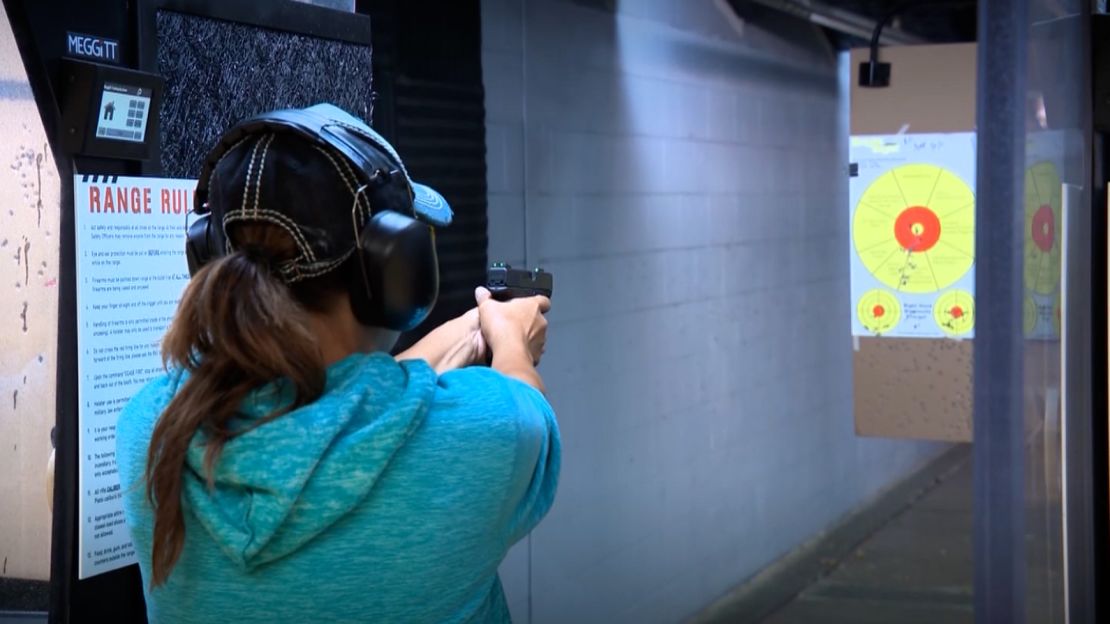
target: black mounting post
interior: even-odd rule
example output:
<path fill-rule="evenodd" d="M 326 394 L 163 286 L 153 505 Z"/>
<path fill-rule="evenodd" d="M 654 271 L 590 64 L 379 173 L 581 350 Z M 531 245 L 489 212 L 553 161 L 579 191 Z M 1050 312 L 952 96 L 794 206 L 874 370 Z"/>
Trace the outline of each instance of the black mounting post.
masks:
<path fill-rule="evenodd" d="M 879 62 L 879 44 L 882 28 L 897 15 L 907 9 L 930 5 L 970 5 L 974 0 L 912 0 L 898 4 L 891 9 L 876 23 L 870 43 L 869 61 L 859 64 L 858 86 L 876 88 L 890 86 L 891 68 L 890 62 Z"/>

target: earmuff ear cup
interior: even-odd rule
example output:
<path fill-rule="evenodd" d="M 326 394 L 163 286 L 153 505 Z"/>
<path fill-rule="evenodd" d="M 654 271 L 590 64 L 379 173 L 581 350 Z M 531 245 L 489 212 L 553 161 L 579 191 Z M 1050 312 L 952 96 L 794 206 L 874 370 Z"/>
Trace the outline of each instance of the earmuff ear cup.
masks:
<path fill-rule="evenodd" d="M 376 214 L 367 222 L 360 235 L 360 244 L 355 253 L 361 254 L 351 271 L 350 293 L 352 310 L 361 324 L 408 332 L 425 320 L 438 299 L 439 275 L 433 228 L 409 216 L 394 211 L 383 211 Z"/>
<path fill-rule="evenodd" d="M 210 214 L 204 214 L 190 224 L 187 231 L 186 254 L 190 276 L 194 275 L 206 264 L 213 259 L 223 255 L 225 248 L 225 242 L 221 228 L 211 228 Z"/>

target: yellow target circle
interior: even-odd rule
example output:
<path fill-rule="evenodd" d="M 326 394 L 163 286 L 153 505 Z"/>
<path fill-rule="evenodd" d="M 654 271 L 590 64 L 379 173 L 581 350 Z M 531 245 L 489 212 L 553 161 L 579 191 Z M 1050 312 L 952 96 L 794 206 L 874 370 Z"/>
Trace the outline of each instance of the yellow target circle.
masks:
<path fill-rule="evenodd" d="M 956 336 L 968 333 L 974 326 L 974 298 L 971 293 L 961 290 L 952 290 L 939 296 L 934 305 L 934 319 L 940 328 L 949 335 Z"/>
<path fill-rule="evenodd" d="M 1056 166 L 1050 162 L 1040 162 L 1030 167 L 1025 174 L 1024 196 L 1025 200 L 1024 281 L 1026 289 L 1042 294 L 1051 294 L 1057 289 L 1061 274 L 1061 182 Z"/>
<path fill-rule="evenodd" d="M 974 227 L 975 201 L 972 189 L 955 174 L 939 166 L 923 164 L 911 164 L 897 167 L 879 176 L 862 194 L 853 214 L 852 237 L 856 251 L 865 268 L 882 283 L 897 291 L 912 293 L 932 293 L 952 285 L 967 273 L 974 261 Z"/>
<path fill-rule="evenodd" d="M 897 325 L 901 316 L 901 307 L 897 298 L 888 292 L 876 288 L 865 293 L 861 298 L 857 306 L 857 314 L 862 325 L 869 331 L 877 335 L 887 333 Z"/>

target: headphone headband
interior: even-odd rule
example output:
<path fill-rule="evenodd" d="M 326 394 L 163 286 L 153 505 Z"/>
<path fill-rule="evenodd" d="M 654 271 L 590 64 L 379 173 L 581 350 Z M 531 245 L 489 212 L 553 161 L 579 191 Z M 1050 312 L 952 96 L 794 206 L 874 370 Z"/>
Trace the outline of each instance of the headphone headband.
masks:
<path fill-rule="evenodd" d="M 266 221 L 287 229 L 303 254 L 289 263 L 298 280 L 337 270 L 352 252 L 358 265 L 348 275 L 348 289 L 354 314 L 362 324 L 400 330 L 412 329 L 426 317 L 437 299 L 439 275 L 432 225 L 447 225 L 452 213 L 443 198 L 430 188 L 412 183 L 399 157 L 388 142 L 344 112 L 327 104 L 310 109 L 273 111 L 244 120 L 226 131 L 204 161 L 194 198 L 194 213 L 200 217 L 188 228 L 187 253 L 191 275 L 210 260 L 229 250 L 223 224 L 234 221 Z M 305 186 L 313 180 L 300 180 L 302 167 L 319 167 L 320 162 L 332 181 L 316 188 Z M 216 214 L 211 214 L 210 185 L 217 168 L 222 179 L 218 182 Z M 345 185 L 357 207 L 348 221 L 345 217 L 352 204 L 338 205 L 337 200 Z M 234 158 L 221 168 L 224 157 Z M 335 219 L 341 207 L 344 219 Z"/>
<path fill-rule="evenodd" d="M 249 118 L 233 126 L 223 134 L 218 144 L 205 159 L 194 196 L 194 212 L 199 215 L 208 213 L 208 184 L 213 171 L 225 154 L 245 138 L 259 133 L 291 133 L 323 148 L 330 148 L 340 153 L 369 179 L 375 174 L 374 164 L 368 160 L 360 147 L 352 143 L 348 133 L 355 133 L 361 138 L 369 142 L 390 160 L 407 177 L 407 173 L 397 154 L 391 148 L 353 126 L 319 115 L 307 110 L 287 109 L 266 113 Z"/>

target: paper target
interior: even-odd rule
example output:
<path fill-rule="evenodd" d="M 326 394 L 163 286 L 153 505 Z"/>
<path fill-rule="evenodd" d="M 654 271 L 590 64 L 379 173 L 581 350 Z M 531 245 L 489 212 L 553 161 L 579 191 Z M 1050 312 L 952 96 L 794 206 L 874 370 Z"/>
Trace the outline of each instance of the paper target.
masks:
<path fill-rule="evenodd" d="M 1062 299 L 1058 293 L 1055 298 L 1053 306 L 1052 319 L 1054 326 L 1056 336 L 1062 336 Z"/>
<path fill-rule="evenodd" d="M 1025 229 L 1024 282 L 1027 289 L 1040 294 L 1054 293 L 1060 281 L 1061 269 L 1060 230 L 1061 226 L 1061 183 L 1056 166 L 1050 162 L 1040 162 L 1029 168 L 1025 175 Z"/>
<path fill-rule="evenodd" d="M 1027 295 L 1024 299 L 1023 308 L 1023 328 L 1025 337 L 1031 337 L 1034 333 L 1038 324 L 1039 318 L 1039 312 L 1035 301 Z"/>
<path fill-rule="evenodd" d="M 933 293 L 953 285 L 972 268 L 974 260 L 974 229 L 975 203 L 973 191 L 960 177 L 940 166 L 924 164 L 906 164 L 887 171 L 874 180 L 862 194 L 855 210 L 852 232 L 855 248 L 864 266 L 878 281 L 896 291 L 907 293 Z"/>
<path fill-rule="evenodd" d="M 892 135 L 852 135 L 849 150 L 849 201 L 843 213 L 850 228 L 850 242 L 844 252 L 849 256 L 852 330 L 854 336 L 893 338 L 974 338 L 974 325 L 976 197 L 973 190 L 976 178 L 976 135 L 972 132 L 951 133 L 903 133 Z M 1047 319 L 1047 313 L 1038 307 L 1040 315 Z"/>
<path fill-rule="evenodd" d="M 861 298 L 857 306 L 857 314 L 862 325 L 873 334 L 880 335 L 890 331 L 897 325 L 901 317 L 901 305 L 895 296 L 885 291 L 876 289 L 867 292 Z"/>
<path fill-rule="evenodd" d="M 968 333 L 974 326 L 975 313 L 974 306 L 974 298 L 971 293 L 960 290 L 954 290 L 941 294 L 934 305 L 934 319 L 943 332 L 951 336 L 957 336 Z"/>

